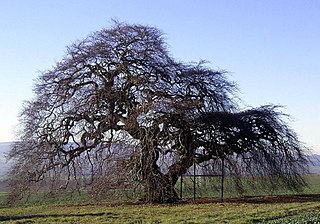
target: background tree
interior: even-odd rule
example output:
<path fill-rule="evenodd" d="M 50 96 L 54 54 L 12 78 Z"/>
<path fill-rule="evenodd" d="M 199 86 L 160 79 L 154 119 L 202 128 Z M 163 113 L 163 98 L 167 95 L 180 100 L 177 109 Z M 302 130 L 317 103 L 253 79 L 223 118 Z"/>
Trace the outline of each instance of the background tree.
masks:
<path fill-rule="evenodd" d="M 174 187 L 180 175 L 184 174 L 194 163 L 199 164 L 224 158 L 230 174 L 240 175 L 244 173 L 253 175 L 276 176 L 272 181 L 278 180 L 292 187 L 298 187 L 304 184 L 301 174 L 305 165 L 304 149 L 293 132 L 282 119 L 283 115 L 276 106 L 265 106 L 244 111 L 240 111 L 237 101 L 235 84 L 227 80 L 225 71 L 216 71 L 209 68 L 202 62 L 195 64 L 178 62 L 169 55 L 161 31 L 152 27 L 117 23 L 110 29 L 104 29 L 70 46 L 65 57 L 52 69 L 41 74 L 34 88 L 35 98 L 25 103 L 21 116 L 20 141 L 16 143 L 8 156 L 15 161 L 11 174 L 11 200 L 22 196 L 36 183 L 50 181 L 52 188 L 93 186 L 93 191 L 100 191 L 99 186 L 110 187 L 119 186 L 119 183 L 136 184 L 144 189 L 144 200 L 152 202 L 176 202 L 179 198 Z"/>

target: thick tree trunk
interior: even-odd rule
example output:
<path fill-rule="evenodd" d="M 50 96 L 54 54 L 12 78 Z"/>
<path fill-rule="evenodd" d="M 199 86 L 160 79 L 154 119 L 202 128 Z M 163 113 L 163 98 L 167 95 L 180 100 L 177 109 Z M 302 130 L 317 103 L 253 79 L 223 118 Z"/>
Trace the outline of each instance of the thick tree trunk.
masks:
<path fill-rule="evenodd" d="M 145 200 L 146 202 L 157 203 L 175 203 L 179 201 L 180 199 L 178 194 L 175 189 L 175 185 L 177 181 L 178 178 L 173 179 L 168 177 L 167 175 L 163 175 L 162 173 L 158 172 L 156 172 L 149 176 L 144 185 L 145 195 L 144 194 Z"/>
<path fill-rule="evenodd" d="M 140 160 L 141 170 L 142 170 L 141 175 L 143 181 L 144 193 L 144 198 L 146 202 L 157 203 L 174 203 L 180 200 L 179 196 L 175 189 L 175 185 L 182 174 L 184 174 L 193 163 L 193 152 L 191 149 L 187 149 L 181 159 L 173 164 L 168 168 L 168 172 L 165 174 L 160 171 L 160 168 L 157 163 L 160 153 L 155 146 L 157 145 L 157 135 L 153 133 L 157 133 L 160 131 L 157 129 L 149 132 L 153 134 L 147 139 L 148 133 L 144 133 L 144 138 L 141 139 L 141 141 L 146 141 L 144 145 L 148 147 L 142 148 Z M 187 142 L 186 145 L 192 145 Z M 191 137 L 187 139 L 190 141 Z"/>

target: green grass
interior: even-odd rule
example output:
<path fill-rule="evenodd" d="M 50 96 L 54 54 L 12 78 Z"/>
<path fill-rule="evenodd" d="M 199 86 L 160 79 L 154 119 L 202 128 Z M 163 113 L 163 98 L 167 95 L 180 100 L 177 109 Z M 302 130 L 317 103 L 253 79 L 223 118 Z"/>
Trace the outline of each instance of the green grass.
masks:
<path fill-rule="evenodd" d="M 280 223 L 293 219 L 303 220 L 303 218 L 310 219 L 309 215 L 318 214 L 314 220 L 319 221 L 319 213 L 313 212 L 320 206 L 320 202 L 266 203 L 227 203 L 190 204 L 176 205 L 130 205 L 112 206 L 109 204 L 101 204 L 65 206 L 34 206 L 24 207 L 4 208 L 0 209 L 0 217 L 9 216 L 21 219 L 1 222 L 3 223 L 89 223 L 93 224 L 98 223 L 260 223 L 279 223 L 277 220 L 283 220 Z M 25 216 L 32 216 L 28 218 Z"/>
<path fill-rule="evenodd" d="M 145 223 L 269 223 L 273 224 L 284 223 L 320 223 L 320 199 L 308 198 L 299 202 L 293 200 L 261 201 L 257 200 L 237 201 L 230 200 L 222 203 L 218 200 L 214 202 L 202 204 L 156 205 L 143 204 L 127 205 L 121 205 L 109 202 L 93 203 L 86 193 L 78 194 L 62 193 L 58 195 L 40 194 L 31 197 L 28 202 L 21 202 L 12 207 L 5 207 L 3 203 L 7 193 L 5 192 L 0 192 L 0 219 L 0 223 L 74 223 L 132 223 L 142 224 Z M 303 189 L 303 194 L 320 194 L 320 175 L 311 175 L 306 177 L 310 184 L 308 188 Z M 199 181 L 198 196 L 211 196 L 220 197 L 219 191 L 215 191 L 209 183 Z M 268 190 L 263 189 L 254 191 L 248 190 L 249 195 L 264 195 L 268 194 Z M 226 184 L 226 196 L 239 196 L 232 187 Z M 184 182 L 185 196 L 192 197 L 192 189 L 188 191 L 188 184 L 193 186 L 192 182 Z M 290 191 L 282 190 L 273 194 L 290 194 Z M 5 217 L 12 217 L 14 220 L 1 221 Z"/>
<path fill-rule="evenodd" d="M 301 212 L 301 213 L 290 216 L 267 222 L 265 223 L 274 224 L 281 224 L 286 223 L 295 224 L 299 224 L 303 223 L 308 224 L 316 224 L 320 223 L 320 211 L 304 211 L 306 212 Z"/>
<path fill-rule="evenodd" d="M 309 186 L 303 188 L 300 192 L 296 192 L 285 188 L 271 189 L 264 184 L 266 183 L 260 183 L 259 181 L 250 179 L 251 177 L 243 178 L 244 192 L 239 192 L 234 184 L 234 180 L 231 178 L 225 178 L 224 185 L 224 197 L 252 196 L 282 195 L 295 194 L 320 194 L 320 175 L 313 174 L 315 175 L 306 175 L 305 179 Z M 221 197 L 221 177 L 196 177 L 196 198 L 207 197 Z M 193 198 L 193 177 L 184 177 L 183 181 L 182 190 L 182 194 L 183 198 Z M 176 186 L 177 192 L 181 193 L 180 192 L 180 179 Z"/>
<path fill-rule="evenodd" d="M 7 196 L 7 192 L 0 192 L 0 209 L 2 205 L 3 207 L 4 205 L 4 203 Z"/>
<path fill-rule="evenodd" d="M 310 175 L 306 176 L 307 183 L 309 181 L 309 186 L 304 188 L 301 192 L 294 192 L 287 189 L 283 189 L 271 190 L 262 185 L 258 185 L 254 188 L 250 187 L 248 183 L 245 187 L 245 191 L 241 193 L 238 192 L 233 184 L 233 180 L 230 178 L 225 178 L 225 184 L 224 197 L 226 198 L 230 197 L 249 196 L 278 195 L 297 194 L 320 194 L 320 175 Z M 54 195 L 46 193 L 40 193 L 33 195 L 26 201 L 19 202 L 20 205 L 63 204 L 68 204 L 92 202 L 89 195 L 85 192 L 81 192 L 81 195 L 76 191 L 71 194 L 70 192 L 64 192 Z M 220 186 L 220 177 L 206 178 L 198 177 L 196 183 L 196 198 L 211 197 L 221 197 Z M 118 193 L 114 190 L 107 193 L 104 198 L 101 198 L 102 202 L 107 202 L 136 201 L 142 196 L 140 195 L 126 194 L 128 195 Z M 185 177 L 183 181 L 183 190 L 182 195 L 184 199 L 193 198 L 193 178 L 187 178 Z M 7 193 L 0 190 L 0 206 L 3 205 Z M 176 188 L 178 193 L 180 194 L 180 182 L 178 181 Z"/>

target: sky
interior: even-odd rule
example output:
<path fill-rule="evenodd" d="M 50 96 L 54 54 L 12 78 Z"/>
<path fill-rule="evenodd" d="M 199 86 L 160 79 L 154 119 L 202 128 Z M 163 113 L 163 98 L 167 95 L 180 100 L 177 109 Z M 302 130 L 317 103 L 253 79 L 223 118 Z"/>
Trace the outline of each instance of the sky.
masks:
<path fill-rule="evenodd" d="M 14 131 L 19 122 L 18 117 L 24 101 L 33 98 L 33 86 L 41 72 L 51 69 L 65 54 L 67 46 L 95 31 L 112 26 L 112 19 L 133 24 L 137 23 L 156 27 L 164 32 L 171 56 L 181 61 L 190 62 L 206 60 L 211 68 L 229 71 L 229 79 L 237 82 L 240 91 L 239 95 L 245 105 L 255 107 L 266 104 L 284 105 L 283 112 L 291 116 L 289 124 L 296 132 L 302 141 L 316 153 L 320 153 L 320 49 L 320 1 L 316 0 L 241 0 L 203 0 L 199 1 L 185 0 L 163 0 L 159 1 L 141 0 L 132 1 L 128 0 L 54 0 L 1 0 L 0 6 L 0 142 L 16 141 Z"/>

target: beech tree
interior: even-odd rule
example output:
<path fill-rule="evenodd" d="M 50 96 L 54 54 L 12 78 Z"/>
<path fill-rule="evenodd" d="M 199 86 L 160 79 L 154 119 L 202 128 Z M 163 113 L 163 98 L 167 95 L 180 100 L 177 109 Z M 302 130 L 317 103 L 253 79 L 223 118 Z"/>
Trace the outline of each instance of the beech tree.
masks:
<path fill-rule="evenodd" d="M 24 104 L 20 119 L 19 141 L 14 144 L 9 156 L 14 162 L 11 173 L 11 198 L 21 197 L 34 184 L 50 180 L 51 186 L 55 188 L 85 186 L 113 188 L 127 182 L 126 188 L 138 184 L 144 193 L 144 200 L 150 202 L 176 202 L 179 197 L 174 187 L 180 176 L 186 173 L 192 165 L 224 159 L 229 174 L 242 175 L 263 176 L 271 181 L 278 181 L 294 188 L 305 184 L 301 176 L 306 164 L 304 147 L 285 121 L 285 116 L 277 106 L 269 105 L 243 110 L 239 107 L 236 84 L 227 79 L 227 72 L 210 69 L 205 62 L 193 63 L 184 63 L 176 60 L 169 54 L 161 32 L 153 27 L 115 23 L 112 28 L 99 31 L 68 47 L 65 57 L 51 69 L 42 73 L 36 83 L 34 89 L 35 97 Z"/>

